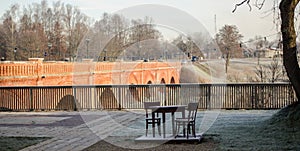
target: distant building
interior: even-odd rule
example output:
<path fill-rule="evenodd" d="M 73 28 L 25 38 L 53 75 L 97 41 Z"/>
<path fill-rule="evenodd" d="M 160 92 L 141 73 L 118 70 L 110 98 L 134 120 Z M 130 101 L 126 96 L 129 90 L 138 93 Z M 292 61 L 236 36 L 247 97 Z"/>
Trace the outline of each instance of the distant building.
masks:
<path fill-rule="evenodd" d="M 273 48 L 275 49 L 271 48 L 263 48 L 265 49 L 261 49 L 255 50 L 254 55 L 254 57 L 267 58 L 271 58 L 278 57 L 283 55 L 283 51 L 281 49 Z"/>
<path fill-rule="evenodd" d="M 254 50 L 250 48 L 244 48 L 243 50 L 243 54 L 245 58 L 250 58 L 254 56 Z"/>

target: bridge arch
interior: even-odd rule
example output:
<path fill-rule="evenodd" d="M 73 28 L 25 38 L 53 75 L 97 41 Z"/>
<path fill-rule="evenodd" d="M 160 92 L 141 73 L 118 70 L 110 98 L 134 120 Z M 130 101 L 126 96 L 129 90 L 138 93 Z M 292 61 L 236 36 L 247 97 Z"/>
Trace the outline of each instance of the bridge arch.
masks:
<path fill-rule="evenodd" d="M 166 75 L 168 75 L 166 71 L 161 71 L 157 72 L 157 79 L 156 80 L 158 84 L 162 84 L 163 81 L 163 84 L 169 84 L 166 82 L 169 82 L 169 80 L 166 81 L 167 78 L 168 80 L 168 76 Z"/>
<path fill-rule="evenodd" d="M 173 69 L 172 71 L 171 69 L 170 76 L 170 83 L 175 84 L 175 83 L 179 83 L 179 76 L 180 78 L 178 71 L 177 73 L 177 69 Z"/>
<path fill-rule="evenodd" d="M 172 77 L 170 81 L 170 84 L 175 84 L 176 83 L 174 77 Z"/>
<path fill-rule="evenodd" d="M 143 82 L 140 84 L 148 84 L 149 81 L 151 81 L 151 82 L 155 80 L 155 76 L 152 71 L 143 71 L 142 77 L 143 75 L 142 80 L 144 80 L 140 82 Z"/>
<path fill-rule="evenodd" d="M 123 66 L 122 68 L 122 72 L 117 72 L 112 74 L 117 74 L 111 76 L 113 82 L 118 82 L 118 84 L 148 84 L 149 80 L 152 83 L 159 84 L 161 81 L 161 79 L 164 79 L 165 84 L 176 83 L 180 82 L 179 81 L 178 77 L 177 69 L 172 67 L 168 64 L 167 63 L 153 62 L 135 62 L 128 65 Z"/>
<path fill-rule="evenodd" d="M 138 75 L 136 73 L 133 73 L 129 74 L 128 78 L 127 76 L 128 80 L 128 83 L 131 84 L 139 84 Z"/>
<path fill-rule="evenodd" d="M 162 78 L 160 82 L 160 84 L 166 84 L 166 82 L 164 78 Z"/>

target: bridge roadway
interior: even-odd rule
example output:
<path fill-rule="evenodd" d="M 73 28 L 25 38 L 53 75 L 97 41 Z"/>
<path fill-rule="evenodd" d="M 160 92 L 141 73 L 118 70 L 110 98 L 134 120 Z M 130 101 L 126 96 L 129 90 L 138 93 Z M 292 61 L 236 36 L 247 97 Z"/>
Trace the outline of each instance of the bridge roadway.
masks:
<path fill-rule="evenodd" d="M 38 58 L 23 62 L 0 62 L 0 86 L 36 86 L 79 85 L 89 85 L 112 84 L 157 84 L 164 83 L 168 84 L 173 83 L 179 83 L 179 74 L 181 67 L 181 62 L 144 62 L 140 61 L 132 62 L 93 62 L 89 61 L 81 62 L 44 62 L 43 59 Z"/>

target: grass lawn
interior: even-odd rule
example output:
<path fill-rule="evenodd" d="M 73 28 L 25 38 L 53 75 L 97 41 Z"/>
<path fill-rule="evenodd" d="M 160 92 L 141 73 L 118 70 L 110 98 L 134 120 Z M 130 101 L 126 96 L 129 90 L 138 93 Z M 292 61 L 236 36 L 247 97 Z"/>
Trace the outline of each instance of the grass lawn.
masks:
<path fill-rule="evenodd" d="M 121 132 L 105 139 L 84 150 L 89 151 L 99 151 L 103 150 L 118 151 L 122 150 L 123 151 L 150 151 L 154 150 L 158 151 L 177 150 L 238 150 L 236 151 L 245 150 L 300 150 L 300 124 L 298 120 L 293 120 L 292 123 L 284 122 L 274 122 L 274 116 L 272 119 L 272 115 L 276 114 L 278 110 L 238 110 L 233 110 L 231 111 L 222 111 L 216 120 L 207 132 L 205 132 L 203 142 L 199 144 L 161 144 L 151 147 L 144 144 L 136 143 L 132 140 L 138 136 L 132 137 L 126 136 L 127 132 Z M 201 125 L 200 121 L 205 114 L 199 113 L 197 118 L 199 118 L 198 124 Z M 134 150 L 133 146 L 141 149 Z"/>
<path fill-rule="evenodd" d="M 273 119 L 266 115 L 262 113 L 264 112 L 258 111 L 260 113 L 254 114 L 246 114 L 242 112 L 238 114 L 226 114 L 220 115 L 219 120 L 217 120 L 215 124 L 207 133 L 207 135 L 212 135 L 215 141 L 219 142 L 218 146 L 215 150 L 271 150 L 300 150 L 300 134 L 299 123 L 295 121 L 294 126 L 292 126 L 288 123 L 284 122 L 280 123 L 272 123 Z"/>
<path fill-rule="evenodd" d="M 32 145 L 39 143 L 48 139 L 50 138 L 42 137 L 5 137 L 1 136 L 0 139 L 0 151 L 16 151 Z"/>

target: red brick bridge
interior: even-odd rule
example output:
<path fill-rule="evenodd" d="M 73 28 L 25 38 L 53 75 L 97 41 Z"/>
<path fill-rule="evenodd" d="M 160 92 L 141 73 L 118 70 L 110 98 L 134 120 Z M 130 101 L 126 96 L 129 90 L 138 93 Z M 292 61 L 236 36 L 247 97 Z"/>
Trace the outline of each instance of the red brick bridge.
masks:
<path fill-rule="evenodd" d="M 0 86 L 49 86 L 66 85 L 64 86 L 73 85 L 90 85 L 113 84 L 158 84 L 163 83 L 167 84 L 174 83 L 179 83 L 181 64 L 178 62 L 143 62 L 139 61 L 133 62 L 94 62 L 90 61 L 76 62 L 45 62 L 41 59 L 31 59 L 31 61 L 23 62 L 0 62 Z"/>

